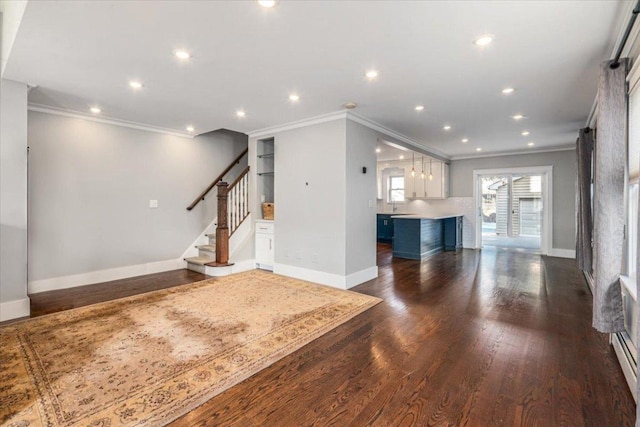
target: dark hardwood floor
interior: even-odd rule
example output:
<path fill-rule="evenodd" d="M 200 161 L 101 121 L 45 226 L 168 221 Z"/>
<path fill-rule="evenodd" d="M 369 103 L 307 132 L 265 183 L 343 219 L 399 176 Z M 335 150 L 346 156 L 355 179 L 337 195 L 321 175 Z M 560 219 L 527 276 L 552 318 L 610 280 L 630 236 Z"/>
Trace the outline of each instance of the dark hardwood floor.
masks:
<path fill-rule="evenodd" d="M 204 280 L 210 276 L 184 269 L 147 275 L 108 282 L 60 290 L 44 292 L 30 295 L 31 318 L 46 314 L 130 296 Z"/>
<path fill-rule="evenodd" d="M 173 426 L 268 426 L 331 425 L 344 426 L 387 425 L 416 426 L 633 426 L 635 405 L 607 337 L 591 329 L 591 295 L 575 261 L 499 250 L 444 252 L 423 262 L 392 259 L 389 245 L 378 245 L 379 277 L 352 290 L 384 298 L 384 302 L 342 325 L 175 421 Z M 100 285 L 31 296 L 35 315 L 202 279 L 206 276 L 183 271 L 158 274 Z"/>

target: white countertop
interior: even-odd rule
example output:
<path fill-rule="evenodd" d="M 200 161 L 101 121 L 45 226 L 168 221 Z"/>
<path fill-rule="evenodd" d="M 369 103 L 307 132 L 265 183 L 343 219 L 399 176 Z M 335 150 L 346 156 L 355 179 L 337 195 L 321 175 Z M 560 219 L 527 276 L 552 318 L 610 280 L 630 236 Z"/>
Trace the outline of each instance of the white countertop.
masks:
<path fill-rule="evenodd" d="M 427 219 L 434 220 L 450 218 L 457 217 L 461 217 L 465 215 L 458 213 L 453 213 L 451 214 L 430 214 L 432 215 L 427 214 L 417 215 L 413 214 L 407 215 L 395 215 L 390 218 L 413 219 Z"/>
<path fill-rule="evenodd" d="M 398 216 L 415 215 L 412 213 L 407 213 L 389 212 L 377 212 L 378 215 L 393 215 Z"/>

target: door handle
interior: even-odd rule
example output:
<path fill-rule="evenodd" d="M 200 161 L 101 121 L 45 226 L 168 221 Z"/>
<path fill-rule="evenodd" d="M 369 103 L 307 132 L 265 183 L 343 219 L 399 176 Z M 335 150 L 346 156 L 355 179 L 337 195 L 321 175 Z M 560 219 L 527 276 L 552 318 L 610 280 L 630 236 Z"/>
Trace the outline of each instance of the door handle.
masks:
<path fill-rule="evenodd" d="M 272 250 L 272 239 L 269 239 L 269 250 Z"/>

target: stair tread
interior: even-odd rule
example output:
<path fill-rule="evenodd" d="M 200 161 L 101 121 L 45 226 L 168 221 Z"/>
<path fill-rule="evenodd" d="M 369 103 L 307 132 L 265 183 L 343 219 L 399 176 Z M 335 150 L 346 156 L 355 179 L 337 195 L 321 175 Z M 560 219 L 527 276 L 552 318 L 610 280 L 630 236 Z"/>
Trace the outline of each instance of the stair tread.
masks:
<path fill-rule="evenodd" d="M 214 245 L 207 244 L 203 245 L 197 245 L 196 248 L 202 250 L 211 252 L 215 252 L 216 246 Z"/>
<path fill-rule="evenodd" d="M 200 265 L 204 265 L 208 263 L 215 262 L 215 258 L 213 257 L 209 257 L 198 256 L 194 257 L 191 257 L 183 259 L 189 263 Z"/>
<path fill-rule="evenodd" d="M 205 234 L 206 237 L 214 237 L 214 238 L 216 237 L 216 233 L 215 232 L 213 233 Z"/>

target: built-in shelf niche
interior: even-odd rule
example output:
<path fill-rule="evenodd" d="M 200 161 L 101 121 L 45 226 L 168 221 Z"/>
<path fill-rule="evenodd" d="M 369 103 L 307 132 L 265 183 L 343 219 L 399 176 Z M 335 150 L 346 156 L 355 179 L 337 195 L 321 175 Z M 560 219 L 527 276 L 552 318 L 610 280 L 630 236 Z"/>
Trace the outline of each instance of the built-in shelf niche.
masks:
<path fill-rule="evenodd" d="M 274 164 L 275 157 L 274 142 L 273 137 L 268 139 L 258 140 L 257 143 L 257 191 L 258 189 L 257 195 L 260 202 L 274 203 L 274 174 L 275 173 Z"/>

